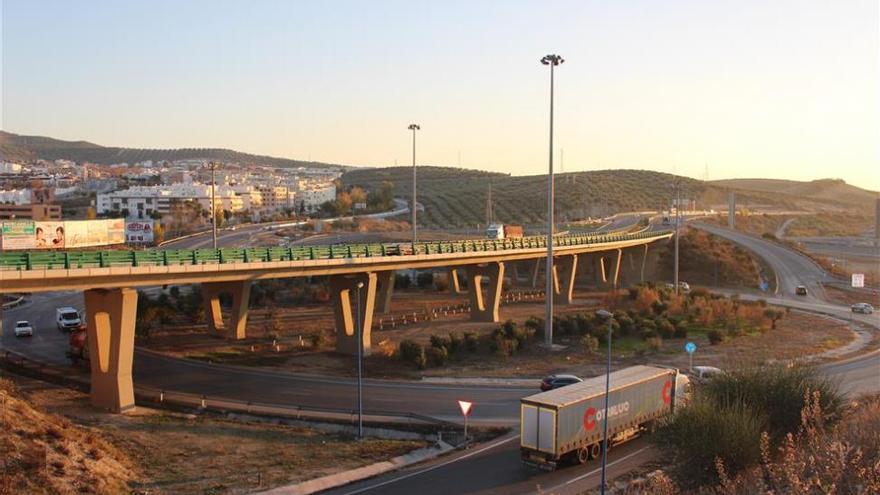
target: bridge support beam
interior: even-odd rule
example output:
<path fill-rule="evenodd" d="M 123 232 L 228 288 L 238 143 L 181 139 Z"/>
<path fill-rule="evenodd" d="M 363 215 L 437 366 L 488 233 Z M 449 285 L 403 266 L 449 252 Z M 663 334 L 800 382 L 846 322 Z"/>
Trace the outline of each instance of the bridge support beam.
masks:
<path fill-rule="evenodd" d="M 91 401 L 94 406 L 119 413 L 133 409 L 135 405 L 133 390 L 132 370 L 137 302 L 137 292 L 132 289 L 94 289 L 85 291 L 84 295 L 87 318 L 87 331 L 91 372 Z"/>
<path fill-rule="evenodd" d="M 500 322 L 500 316 L 499 310 L 505 267 L 503 262 L 493 262 L 486 265 L 467 265 L 466 270 L 468 279 L 471 310 L 471 321 L 492 322 Z M 488 280 L 487 295 L 483 294 L 482 282 L 484 278 Z"/>
<path fill-rule="evenodd" d="M 376 311 L 382 314 L 386 314 L 390 312 L 392 295 L 393 295 L 395 280 L 395 271 L 389 270 L 390 271 L 377 272 L 377 278 L 378 286 L 377 288 Z"/>
<path fill-rule="evenodd" d="M 542 265 L 543 260 L 539 258 L 534 261 L 532 272 L 532 279 L 531 283 L 533 288 L 537 288 L 539 279 L 539 271 Z"/>
<path fill-rule="evenodd" d="M 242 282 L 219 282 L 203 283 L 201 287 L 205 309 L 205 314 L 210 335 L 225 337 L 232 340 L 240 340 L 246 338 L 246 328 L 248 315 L 251 286 L 250 280 Z M 228 326 L 223 318 L 221 309 L 220 298 L 221 294 L 229 294 L 232 299 L 232 308 Z"/>
<path fill-rule="evenodd" d="M 572 255 L 566 255 L 555 257 L 554 261 L 555 293 L 555 301 L 561 304 L 573 304 L 573 295 L 577 269 L 578 259 L 578 255 L 574 254 Z"/>
<path fill-rule="evenodd" d="M 621 264 L 623 253 L 623 249 L 618 249 L 608 252 L 594 258 L 596 273 L 596 285 L 601 289 L 614 289 L 618 288 L 620 281 Z"/>
<path fill-rule="evenodd" d="M 447 273 L 448 282 L 450 291 L 456 294 L 461 294 L 465 292 L 461 287 L 457 268 L 453 267 L 449 267 Z"/>
<path fill-rule="evenodd" d="M 361 343 L 365 357 L 371 353 L 371 328 L 375 302 L 378 277 L 376 273 L 369 272 L 350 275 L 340 275 L 330 277 L 331 298 L 334 310 L 336 335 L 336 350 L 340 353 L 352 355 L 356 355 L 358 349 L 357 326 L 358 310 L 360 311 L 361 333 Z M 364 287 L 357 288 L 362 283 Z"/>

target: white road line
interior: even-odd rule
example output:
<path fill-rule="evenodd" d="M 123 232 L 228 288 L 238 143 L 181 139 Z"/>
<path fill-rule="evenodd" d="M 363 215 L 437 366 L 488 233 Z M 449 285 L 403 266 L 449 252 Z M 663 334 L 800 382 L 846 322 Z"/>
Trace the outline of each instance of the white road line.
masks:
<path fill-rule="evenodd" d="M 549 489 L 549 493 L 553 491 L 580 481 L 601 471 L 601 467 L 569 480 L 561 484 Z M 651 447 L 644 447 L 627 455 L 611 462 L 606 465 L 606 468 L 616 465 L 649 449 Z"/>
<path fill-rule="evenodd" d="M 344 493 L 344 495 L 353 495 L 361 493 L 394 483 L 435 470 L 453 463 L 461 461 L 519 438 L 519 434 L 496 442 L 464 455 L 424 469 L 420 471 L 415 472 L 376 484 L 353 491 Z"/>

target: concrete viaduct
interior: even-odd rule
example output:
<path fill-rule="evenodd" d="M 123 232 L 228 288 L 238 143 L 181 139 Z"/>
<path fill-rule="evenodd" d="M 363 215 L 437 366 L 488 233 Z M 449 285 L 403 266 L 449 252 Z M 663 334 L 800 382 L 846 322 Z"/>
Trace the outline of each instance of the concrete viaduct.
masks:
<path fill-rule="evenodd" d="M 132 372 L 138 287 L 165 285 L 201 284 L 209 332 L 230 339 L 245 339 L 251 282 L 274 278 L 328 276 L 335 319 L 337 351 L 350 354 L 357 353 L 356 310 L 356 291 L 361 291 L 362 344 L 366 353 L 370 350 L 373 311 L 387 312 L 390 308 L 395 271 L 407 269 L 447 269 L 452 290 L 462 293 L 459 276 L 466 276 L 473 321 L 500 322 L 500 301 L 507 267 L 512 267 L 514 281 L 525 279 L 535 285 L 547 254 L 545 238 L 534 237 L 499 241 L 489 240 L 283 248 L 70 252 L 28 252 L 0 254 L 0 294 L 70 290 L 84 290 L 91 369 L 91 396 L 93 405 L 119 413 L 134 407 Z M 643 280 L 649 245 L 672 237 L 672 231 L 611 235 L 557 236 L 554 241 L 554 271 L 555 300 L 570 305 L 579 265 L 586 265 L 598 287 L 616 288 L 623 274 L 629 283 Z M 219 298 L 223 293 L 232 296 L 230 317 L 224 321 Z"/>

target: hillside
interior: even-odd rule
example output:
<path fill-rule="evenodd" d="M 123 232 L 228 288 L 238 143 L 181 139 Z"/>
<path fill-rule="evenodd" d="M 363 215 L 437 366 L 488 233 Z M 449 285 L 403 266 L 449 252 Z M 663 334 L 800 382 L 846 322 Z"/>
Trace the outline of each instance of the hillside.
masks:
<path fill-rule="evenodd" d="M 546 207 L 546 176 L 513 176 L 474 170 L 443 167 L 423 166 L 418 169 L 419 201 L 427 208 L 419 220 L 422 225 L 434 227 L 472 227 L 486 222 L 486 201 L 491 183 L 495 221 L 537 226 L 544 222 Z M 557 212 L 562 222 L 606 215 L 617 212 L 649 209 L 655 210 L 669 204 L 672 193 L 671 185 L 676 177 L 670 174 L 641 170 L 603 170 L 560 174 L 556 179 Z M 834 200 L 798 197 L 794 195 L 737 189 L 738 204 L 785 209 L 835 210 L 853 207 Z M 397 196 L 406 197 L 411 194 L 412 169 L 408 167 L 366 168 L 349 171 L 341 177 L 345 187 L 356 185 L 373 188 L 387 180 L 394 184 Z M 680 176 L 683 186 L 683 197 L 697 199 L 699 207 L 725 207 L 729 188 Z"/>
<path fill-rule="evenodd" d="M 297 160 L 249 154 L 227 149 L 205 148 L 163 149 L 148 149 L 107 147 L 84 141 L 67 141 L 39 136 L 26 136 L 0 131 L 0 159 L 14 161 L 27 161 L 37 159 L 44 159 L 48 160 L 65 159 L 81 162 L 85 161 L 100 164 L 127 163 L 131 164 L 146 160 L 161 160 L 208 159 L 240 163 L 246 165 L 263 165 L 281 167 L 308 167 L 312 168 L 331 167 L 342 167 L 342 165 Z"/>
<path fill-rule="evenodd" d="M 774 179 L 729 179 L 709 182 L 714 185 L 733 189 L 755 191 L 776 194 L 782 194 L 804 198 L 829 201 L 857 206 L 873 206 L 873 202 L 880 196 L 878 192 L 864 189 L 851 185 L 840 179 L 823 179 L 811 181 L 797 181 Z"/>

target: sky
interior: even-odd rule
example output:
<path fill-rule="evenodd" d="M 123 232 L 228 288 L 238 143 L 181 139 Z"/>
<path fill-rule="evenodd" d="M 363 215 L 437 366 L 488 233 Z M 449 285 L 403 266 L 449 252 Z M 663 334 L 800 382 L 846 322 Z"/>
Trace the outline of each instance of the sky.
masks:
<path fill-rule="evenodd" d="M 878 0 L 594 1 L 385 0 L 359 1 L 179 0 L 80 1 L 2 0 L 2 94 L 0 122 L 6 131 L 117 146 L 154 148 L 221 147 L 258 154 L 346 164 L 381 166 L 412 163 L 410 123 L 419 123 L 417 163 L 477 168 L 521 175 L 546 173 L 548 159 L 549 69 L 538 62 L 544 54 L 559 53 L 566 61 L 556 69 L 556 170 L 572 171 L 617 168 L 650 169 L 703 178 L 765 177 L 804 180 L 831 177 L 880 191 L 880 10 Z"/>

